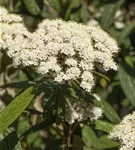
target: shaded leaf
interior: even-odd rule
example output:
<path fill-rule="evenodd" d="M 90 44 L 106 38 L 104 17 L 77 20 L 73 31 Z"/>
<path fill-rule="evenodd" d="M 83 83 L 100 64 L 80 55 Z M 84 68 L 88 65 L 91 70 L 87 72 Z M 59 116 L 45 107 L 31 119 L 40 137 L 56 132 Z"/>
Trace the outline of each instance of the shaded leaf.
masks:
<path fill-rule="evenodd" d="M 133 22 L 126 26 L 120 33 L 117 39 L 119 44 L 120 44 L 120 45 L 124 43 L 126 39 L 133 30 L 135 27 L 135 21 L 133 21 Z"/>
<path fill-rule="evenodd" d="M 34 93 L 35 88 L 33 86 L 27 89 L 21 94 L 14 99 L 0 114 L 0 132 L 7 128 L 10 125 L 15 121 L 24 110 L 29 104 L 30 102 L 33 98 L 35 95 L 35 91 Z"/>
<path fill-rule="evenodd" d="M 80 137 L 77 135 L 73 135 L 72 146 L 72 150 L 82 150 L 82 148 L 84 145 L 83 141 L 82 141 L 81 137 Z"/>
<path fill-rule="evenodd" d="M 119 77 L 121 86 L 126 96 L 130 101 L 132 104 L 133 105 L 135 106 L 135 79 L 129 74 L 127 72 L 121 65 L 119 68 Z"/>

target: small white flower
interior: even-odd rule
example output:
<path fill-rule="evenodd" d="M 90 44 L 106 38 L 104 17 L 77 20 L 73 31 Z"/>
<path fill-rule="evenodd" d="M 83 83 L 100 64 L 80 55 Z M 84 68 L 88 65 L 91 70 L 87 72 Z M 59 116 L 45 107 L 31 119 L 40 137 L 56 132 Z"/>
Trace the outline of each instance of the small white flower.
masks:
<path fill-rule="evenodd" d="M 118 139 L 121 143 L 121 145 L 120 150 L 134 150 L 135 148 L 135 112 L 133 112 L 133 113 L 126 116 L 124 118 L 121 122 L 121 123 L 115 126 L 114 127 L 112 132 L 110 133 L 109 138 L 112 139 L 116 140 Z"/>
<path fill-rule="evenodd" d="M 113 54 L 118 52 L 119 48 L 115 40 L 112 38 L 105 32 L 99 28 L 91 26 L 82 25 L 75 22 L 66 22 L 59 19 L 54 20 L 50 20 L 46 19 L 39 23 L 38 27 L 36 31 L 32 33 L 27 30 L 24 25 L 20 16 L 8 13 L 6 9 L 0 6 L 0 18 L 1 16 L 0 24 L 1 28 L 0 33 L 1 36 L 0 41 L 0 49 L 7 51 L 8 56 L 13 59 L 13 64 L 15 67 L 20 66 L 32 66 L 37 72 L 41 74 L 45 74 L 51 71 L 55 72 L 54 80 L 60 83 L 70 80 L 76 80 L 80 81 L 80 86 L 87 91 L 91 91 L 95 83 L 94 77 L 92 73 L 95 69 L 95 64 L 100 63 L 105 70 L 111 69 L 116 70 L 117 66 L 113 59 Z"/>
<path fill-rule="evenodd" d="M 98 107 L 93 106 L 86 102 L 81 100 L 77 101 L 71 102 L 68 101 L 68 105 L 65 111 L 65 120 L 70 124 L 74 123 L 76 121 L 81 122 L 79 121 L 84 121 L 90 119 L 90 121 L 96 120 L 100 118 L 102 115 L 102 109 Z"/>

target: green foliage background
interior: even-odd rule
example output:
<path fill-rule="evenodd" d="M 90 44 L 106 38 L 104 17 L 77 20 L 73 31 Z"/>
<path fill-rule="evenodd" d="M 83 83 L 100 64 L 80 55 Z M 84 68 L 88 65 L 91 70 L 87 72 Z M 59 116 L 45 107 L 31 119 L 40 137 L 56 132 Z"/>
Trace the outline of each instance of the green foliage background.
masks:
<path fill-rule="evenodd" d="M 96 104 L 102 106 L 104 113 L 104 117 L 100 120 L 96 121 L 92 124 L 86 122 L 85 125 L 78 127 L 74 132 L 72 140 L 75 146 L 71 150 L 79 150 L 83 149 L 88 150 L 93 150 L 118 149 L 119 143 L 111 141 L 106 138 L 108 132 L 112 129 L 113 125 L 119 123 L 121 118 L 135 110 L 135 0 L 0 0 L 0 5 L 4 6 L 12 13 L 20 14 L 24 19 L 25 24 L 30 31 L 34 31 L 41 20 L 48 18 L 52 19 L 57 18 L 61 18 L 66 21 L 71 20 L 86 24 L 90 24 L 94 23 L 98 25 L 116 39 L 120 48 L 119 54 L 115 57 L 119 67 L 118 71 L 114 72 L 114 71 L 105 72 L 99 68 L 100 72 L 106 75 L 109 79 L 109 81 L 100 75 L 97 79 L 97 84 L 94 91 L 100 94 L 106 101 Z M 0 92 L 0 100 L 4 102 L 0 107 L 8 105 L 7 109 L 0 113 L 0 131 L 6 129 L 0 136 L 0 150 L 20 150 L 24 149 L 31 150 L 58 150 L 63 149 L 64 145 L 62 145 L 64 138 L 60 124 L 57 126 L 53 124 L 54 115 L 50 113 L 47 122 L 40 117 L 39 118 L 41 108 L 40 103 L 45 110 L 46 108 L 46 100 L 48 95 L 42 95 L 41 91 L 37 91 L 33 79 L 40 79 L 39 75 L 27 68 L 23 69 L 15 69 L 12 65 L 12 60 L 4 54 L 0 52 L 0 85 L 6 85 L 0 87 L 5 89 Z M 37 102 L 32 100 L 31 105 L 29 105 L 30 101 L 35 95 L 32 93 L 33 89 L 41 94 L 36 97 Z M 18 105 L 18 113 L 13 116 L 8 115 L 11 110 L 13 115 L 14 112 L 13 105 L 17 107 Z M 43 85 L 37 84 L 42 89 L 51 90 L 46 83 Z M 25 104 L 20 103 L 25 96 L 26 99 Z M 12 128 L 5 129 L 11 124 L 12 122 Z M 23 114 L 20 108 L 24 110 Z M 59 120 L 55 121 L 59 124 Z M 19 95 L 15 98 L 14 100 L 15 95 Z M 18 136 L 19 140 L 22 142 L 18 142 Z M 53 100 L 56 95 L 54 95 Z"/>

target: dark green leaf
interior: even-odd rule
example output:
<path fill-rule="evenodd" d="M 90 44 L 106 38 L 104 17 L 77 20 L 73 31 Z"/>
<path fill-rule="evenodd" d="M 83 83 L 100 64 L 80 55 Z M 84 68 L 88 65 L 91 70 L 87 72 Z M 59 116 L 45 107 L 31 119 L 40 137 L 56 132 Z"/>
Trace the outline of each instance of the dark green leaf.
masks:
<path fill-rule="evenodd" d="M 126 96 L 130 101 L 132 104 L 133 105 L 135 106 L 135 79 L 129 74 L 127 72 L 121 65 L 119 68 L 119 77 L 121 86 Z"/>
<path fill-rule="evenodd" d="M 27 89 L 21 94 L 14 99 L 0 114 L 0 132 L 7 128 L 10 125 L 15 121 L 24 110 L 29 104 L 31 100 L 32 100 L 35 95 L 35 89 L 33 86 Z"/>
<path fill-rule="evenodd" d="M 114 109 L 107 101 L 103 100 L 98 101 L 94 100 L 95 103 L 100 106 L 103 110 L 103 112 L 109 121 L 111 121 L 111 122 L 116 124 L 120 122 L 121 121 L 119 117 Z"/>
<path fill-rule="evenodd" d="M 23 0 L 25 6 L 28 11 L 33 15 L 39 15 L 41 11 L 36 1 L 37 0 Z"/>
<path fill-rule="evenodd" d="M 15 128 L 7 128 L 7 129 L 3 131 L 0 135 L 0 149 L 3 150 L 22 150 L 22 148 L 18 138 L 14 129 Z"/>
<path fill-rule="evenodd" d="M 67 20 L 70 15 L 71 12 L 73 8 L 78 8 L 82 3 L 82 1 L 80 0 L 72 0 L 69 6 L 68 7 L 68 8 L 65 15 L 65 20 Z"/>
<path fill-rule="evenodd" d="M 123 3 L 125 1 L 123 0 L 119 0 L 113 3 L 111 3 L 105 4 L 104 9 L 101 20 L 101 27 L 106 30 L 107 30 L 109 26 L 113 23 L 114 17 L 117 11 Z"/>
<path fill-rule="evenodd" d="M 135 21 L 134 21 L 128 25 L 122 30 L 117 39 L 118 39 L 118 42 L 120 45 L 124 43 L 126 39 L 133 30 L 135 27 Z"/>
<path fill-rule="evenodd" d="M 96 127 L 95 125 L 95 129 L 100 130 L 105 132 L 109 132 L 108 133 L 112 130 L 114 125 L 111 123 L 104 121 L 100 120 L 96 120 L 95 123 Z"/>
<path fill-rule="evenodd" d="M 77 135 L 73 135 L 72 146 L 72 150 L 82 150 L 82 148 L 84 145 L 83 141 L 82 141 L 81 137 L 80 137 Z"/>
<path fill-rule="evenodd" d="M 14 12 L 16 13 L 20 11 L 22 6 L 22 1 L 20 0 L 18 0 L 15 5 L 14 8 Z"/>

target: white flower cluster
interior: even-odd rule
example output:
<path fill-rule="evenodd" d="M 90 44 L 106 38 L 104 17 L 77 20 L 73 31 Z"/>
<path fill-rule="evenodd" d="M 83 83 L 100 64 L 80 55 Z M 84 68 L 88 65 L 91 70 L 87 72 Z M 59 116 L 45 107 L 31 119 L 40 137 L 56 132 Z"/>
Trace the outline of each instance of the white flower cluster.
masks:
<path fill-rule="evenodd" d="M 133 112 L 133 113 L 126 116 L 124 118 L 120 124 L 116 125 L 111 133 L 110 132 L 109 138 L 111 139 L 120 140 L 121 144 L 120 150 L 134 150 L 135 148 L 135 112 Z"/>
<path fill-rule="evenodd" d="M 80 100 L 81 101 L 68 102 L 69 108 L 68 106 L 65 110 L 65 119 L 69 124 L 73 124 L 76 121 L 81 122 L 79 121 L 84 121 L 90 119 L 90 121 L 93 121 L 99 119 L 102 115 L 102 109 L 98 107 L 93 106 L 90 104 L 84 101 Z"/>
<path fill-rule="evenodd" d="M 13 63 L 15 67 L 20 65 L 25 66 L 33 66 L 38 73 L 45 74 L 52 70 L 55 74 L 55 81 L 62 83 L 63 82 L 72 80 L 79 79 L 81 87 L 87 91 L 91 91 L 91 90 L 95 83 L 93 73 L 95 64 L 100 63 L 106 71 L 107 70 L 112 69 L 116 70 L 117 66 L 113 59 L 113 54 L 118 52 L 119 49 L 115 40 L 113 39 L 106 33 L 100 29 L 91 26 L 87 26 L 73 22 L 66 22 L 58 19 L 54 20 L 45 20 L 40 24 L 35 32 L 31 33 L 26 29 L 21 21 L 22 19 L 21 17 L 14 15 L 6 13 L 8 12 L 4 8 L 0 8 L 1 12 L 1 17 L 2 17 L 0 25 L 1 25 L 1 34 L 0 45 L 2 49 L 7 49 L 7 54 L 13 59 Z"/>

